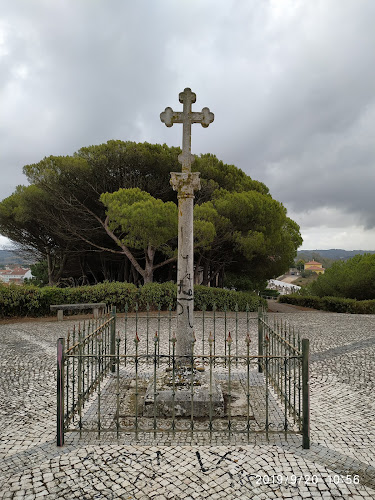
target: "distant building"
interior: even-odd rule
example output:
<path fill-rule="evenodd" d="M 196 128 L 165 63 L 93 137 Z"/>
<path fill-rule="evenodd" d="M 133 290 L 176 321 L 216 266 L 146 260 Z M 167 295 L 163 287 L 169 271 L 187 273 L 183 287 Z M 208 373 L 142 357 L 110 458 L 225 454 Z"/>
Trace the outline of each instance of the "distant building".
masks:
<path fill-rule="evenodd" d="M 32 278 L 31 270 L 27 268 L 23 268 L 19 267 L 11 268 L 7 267 L 4 271 L 0 269 L 0 282 L 8 284 L 14 283 L 17 284 L 22 284 L 25 278 Z"/>
<path fill-rule="evenodd" d="M 314 272 L 318 274 L 324 274 L 325 269 L 323 267 L 321 263 L 317 262 L 314 260 L 311 261 L 304 264 L 304 270 L 306 271 L 310 271 Z"/>
<path fill-rule="evenodd" d="M 301 287 L 293 284 L 278 280 L 274 279 L 269 279 L 271 280 L 268 280 L 267 288 L 272 290 L 276 290 L 280 292 L 281 295 L 285 295 L 297 292 Z"/>

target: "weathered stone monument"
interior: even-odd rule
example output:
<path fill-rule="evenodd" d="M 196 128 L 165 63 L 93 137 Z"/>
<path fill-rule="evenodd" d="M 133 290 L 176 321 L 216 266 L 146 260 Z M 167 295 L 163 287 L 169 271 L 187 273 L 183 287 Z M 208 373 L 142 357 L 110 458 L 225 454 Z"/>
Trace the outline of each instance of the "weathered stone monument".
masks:
<path fill-rule="evenodd" d="M 171 172 L 171 185 L 177 193 L 178 201 L 178 240 L 177 303 L 176 352 L 178 370 L 177 377 L 177 383 L 172 383 L 170 373 L 160 370 L 158 380 L 154 380 L 149 386 L 145 398 L 145 408 L 144 413 L 147 417 L 155 414 L 162 416 L 185 416 L 206 417 L 210 414 L 214 416 L 223 416 L 224 410 L 224 402 L 221 389 L 216 383 L 212 374 L 198 372 L 193 362 L 194 330 L 194 257 L 193 234 L 193 214 L 194 192 L 200 189 L 199 172 L 191 172 L 191 167 L 194 157 L 191 153 L 191 124 L 198 123 L 207 128 L 214 119 L 214 114 L 206 107 L 200 112 L 193 112 L 191 108 L 196 101 L 196 95 L 187 87 L 179 96 L 179 100 L 183 105 L 183 112 L 175 112 L 169 106 L 159 116 L 166 126 L 170 127 L 175 123 L 183 123 L 183 147 L 178 159 L 182 166 L 182 172 Z"/>
<path fill-rule="evenodd" d="M 183 112 L 175 112 L 169 106 L 160 115 L 160 119 L 167 127 L 171 127 L 174 123 L 183 123 L 183 129 L 182 153 L 177 157 L 182 166 L 182 172 L 171 172 L 171 182 L 173 189 L 177 191 L 178 203 L 178 258 L 177 281 L 178 286 L 177 299 L 177 315 L 176 352 L 178 356 L 191 356 L 193 343 L 194 331 L 194 289 L 193 285 L 194 269 L 193 224 L 193 214 L 194 192 L 200 189 L 199 172 L 191 172 L 191 165 L 195 159 L 191 152 L 191 124 L 198 123 L 207 128 L 214 119 L 214 114 L 206 107 L 200 112 L 192 112 L 192 104 L 196 102 L 196 95 L 189 87 L 179 94 L 179 100 L 183 105 Z M 184 363 L 184 359 L 190 364 L 189 358 L 180 358 L 179 363 Z"/>

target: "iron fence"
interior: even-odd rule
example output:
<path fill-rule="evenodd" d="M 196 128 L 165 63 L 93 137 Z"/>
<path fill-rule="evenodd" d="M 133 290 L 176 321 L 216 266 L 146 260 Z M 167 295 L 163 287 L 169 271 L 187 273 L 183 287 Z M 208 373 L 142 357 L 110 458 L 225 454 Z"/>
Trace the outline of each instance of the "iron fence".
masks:
<path fill-rule="evenodd" d="M 309 383 L 309 340 L 300 338 L 293 328 L 285 322 L 274 321 L 271 326 L 266 309 L 260 308 L 258 315 L 258 344 L 259 360 L 258 371 L 265 374 L 266 384 L 270 383 L 280 398 L 284 407 L 285 420 L 284 425 L 287 430 L 288 424 L 287 415 L 291 416 L 302 434 L 304 448 L 310 448 L 310 406 Z"/>
<path fill-rule="evenodd" d="M 176 435 L 192 438 L 198 435 L 227 437 L 230 441 L 236 436 L 249 441 L 251 435 L 265 434 L 267 438 L 274 433 L 292 434 L 303 433 L 303 448 L 309 448 L 308 341 L 303 340 L 285 325 L 270 325 L 264 309 L 254 317 L 249 312 L 206 310 L 197 315 L 193 355 L 188 357 L 182 371 L 176 355 L 176 338 L 173 330 L 175 315 L 171 310 L 151 312 L 149 308 L 143 313 L 126 311 L 122 319 L 122 331 L 116 331 L 116 310 L 94 322 L 86 323 L 71 332 L 67 340 L 59 339 L 57 349 L 57 444 L 62 447 L 66 432 L 93 432 L 99 437 L 107 431 L 117 437 L 121 434 L 133 435 L 136 439 L 146 436 L 153 438 L 163 435 L 174 439 Z M 258 326 L 258 349 L 256 345 L 256 322 Z"/>

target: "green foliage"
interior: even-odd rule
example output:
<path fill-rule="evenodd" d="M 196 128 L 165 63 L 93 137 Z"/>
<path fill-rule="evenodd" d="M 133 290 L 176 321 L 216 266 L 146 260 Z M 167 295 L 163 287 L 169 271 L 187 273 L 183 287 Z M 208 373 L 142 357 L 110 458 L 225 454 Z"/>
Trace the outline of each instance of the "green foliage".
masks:
<path fill-rule="evenodd" d="M 298 225 L 286 216 L 286 209 L 269 195 L 256 191 L 229 192 L 221 189 L 214 192 L 213 200 L 202 205 L 199 210 L 206 209 L 216 228 L 216 237 L 211 248 L 218 248 L 218 257 L 227 262 L 241 262 L 242 272 L 248 274 L 253 283 L 285 272 L 293 262 L 297 247 L 302 243 Z M 238 274 L 238 270 L 234 267 L 231 271 Z"/>
<path fill-rule="evenodd" d="M 310 284 L 307 288 L 307 293 L 321 297 L 327 296 L 331 296 L 355 299 L 360 300 L 368 300 L 375 299 L 375 254 L 365 254 L 363 255 L 357 255 L 345 262 L 341 261 L 335 262 L 324 274 L 319 276 L 317 280 Z"/>
<path fill-rule="evenodd" d="M 301 272 L 301 276 L 304 278 L 307 278 L 312 276 L 317 273 L 312 272 L 314 271 L 308 270 L 304 270 Z"/>
<path fill-rule="evenodd" d="M 136 297 L 137 289 L 135 285 L 127 283 L 102 283 L 95 286 L 88 286 L 72 288 L 44 287 L 37 287 L 33 285 L 17 286 L 18 285 L 2 286 L 0 289 L 0 317 L 17 317 L 30 316 L 35 317 L 51 315 L 50 305 L 56 304 L 87 303 L 104 302 L 110 305 L 116 305 L 120 308 L 124 308 L 127 302 L 132 303 Z"/>
<path fill-rule="evenodd" d="M 216 156 L 208 153 L 196 158 L 191 170 L 200 172 L 202 179 L 208 181 L 207 183 L 203 182 L 202 190 L 204 194 L 206 189 L 211 189 L 211 195 L 215 189 L 222 188 L 231 192 L 253 191 L 257 191 L 263 194 L 269 194 L 268 188 L 261 182 L 253 180 L 237 167 L 233 165 L 224 164 L 222 161 L 218 160 Z"/>
<path fill-rule="evenodd" d="M 235 310 L 237 304 L 239 311 L 245 311 L 248 306 L 250 311 L 256 311 L 260 305 L 265 305 L 266 301 L 253 292 L 240 292 L 218 288 L 207 287 L 200 285 L 196 285 L 194 288 L 194 298 L 195 308 L 200 311 L 204 306 L 207 310 L 211 310 L 215 304 L 218 310 L 224 310 L 225 307 L 228 310 Z"/>
<path fill-rule="evenodd" d="M 139 310 L 146 310 L 147 304 L 153 309 L 160 307 L 164 310 L 169 308 L 176 309 L 177 287 L 173 282 L 160 283 L 150 283 L 138 288 L 134 284 L 113 282 L 114 283 L 103 283 L 93 286 L 86 286 L 73 288 L 41 287 L 30 285 L 21 286 L 13 285 L 8 286 L 0 285 L 0 318 L 29 316 L 34 317 L 56 315 L 50 311 L 50 305 L 56 304 L 87 303 L 105 302 L 108 306 L 115 305 L 119 312 L 124 311 L 127 305 L 129 311 L 133 311 L 137 303 Z M 245 310 L 248 306 L 250 311 L 254 311 L 265 301 L 253 293 L 237 292 L 200 286 L 195 286 L 195 305 L 198 310 L 205 306 L 207 310 L 211 309 L 215 303 L 218 310 L 225 307 L 229 310 L 234 310 L 237 303 L 239 310 Z"/>
<path fill-rule="evenodd" d="M 295 267 L 300 271 L 302 271 L 304 268 L 304 264 L 307 262 L 303 259 L 300 258 L 296 260 Z"/>
<path fill-rule="evenodd" d="M 113 231 L 119 231 L 123 234 L 120 238 L 123 244 L 131 248 L 144 250 L 150 246 L 156 249 L 161 249 L 164 253 L 171 254 L 172 250 L 168 243 L 172 239 L 176 238 L 177 232 L 177 206 L 172 202 L 165 203 L 161 200 L 153 197 L 148 193 L 137 188 L 130 189 L 121 189 L 113 193 L 105 193 L 100 196 L 100 200 L 106 207 L 106 213 L 109 218 L 109 228 Z"/>
<path fill-rule="evenodd" d="M 375 314 L 375 300 L 358 300 L 345 298 L 324 296 L 326 297 L 293 295 L 284 295 L 279 298 L 280 302 L 327 311 L 341 313 L 364 314 Z"/>
<path fill-rule="evenodd" d="M 284 303 L 305 307 L 316 309 L 322 309 L 322 302 L 320 297 L 314 296 L 302 296 L 298 294 L 290 294 L 288 295 L 281 295 L 279 298 L 279 302 Z"/>
<path fill-rule="evenodd" d="M 41 306 L 41 300 L 40 288 L 33 286 L 26 286 L 8 285 L 10 286 L 0 285 L 0 317 L 29 316 L 29 315 L 34 316 L 36 312 L 40 310 Z"/>
<path fill-rule="evenodd" d="M 263 289 L 266 285 L 266 281 L 259 287 L 259 283 L 255 283 L 251 279 L 247 274 L 239 274 L 231 272 L 225 273 L 224 284 L 225 288 L 234 289 L 238 291 L 249 291 L 251 292 L 259 288 Z"/>
<path fill-rule="evenodd" d="M 18 188 L 12 196 L 0 203 L 0 232 L 48 261 L 49 284 L 59 283 L 60 279 L 73 277 L 81 282 L 100 282 L 104 280 L 123 280 L 138 282 L 140 274 L 145 282 L 160 277 L 170 279 L 172 270 L 159 270 L 175 256 L 177 241 L 177 198 L 169 183 L 171 171 L 181 170 L 178 162 L 179 148 L 170 148 L 166 145 L 139 144 L 121 141 L 109 141 L 105 144 L 83 148 L 71 156 L 51 156 L 23 168 L 31 186 Z M 221 284 L 224 273 L 228 271 L 240 275 L 246 274 L 254 284 L 281 274 L 289 267 L 302 240 L 298 225 L 289 219 L 282 204 L 273 199 L 265 185 L 252 179 L 237 167 L 225 164 L 210 153 L 197 158 L 192 169 L 201 172 L 201 190 L 196 193 L 194 214 L 196 259 L 204 270 L 204 283 L 208 284 L 218 276 Z"/>
<path fill-rule="evenodd" d="M 28 279 L 24 279 L 24 284 L 27 284 L 39 286 L 44 286 L 48 285 L 48 267 L 47 262 L 48 261 L 44 260 L 31 265 L 30 268 L 33 277 Z"/>
<path fill-rule="evenodd" d="M 265 297 L 278 297 L 280 296 L 280 292 L 278 290 L 272 289 L 267 289 L 267 288 L 261 292 L 261 295 Z"/>
<path fill-rule="evenodd" d="M 163 311 L 169 308 L 175 309 L 177 300 L 177 287 L 174 282 L 168 281 L 170 282 L 158 283 L 148 283 L 138 289 L 137 302 L 139 306 L 140 310 L 145 310 L 148 303 L 151 308 L 155 309 L 160 306 Z"/>
<path fill-rule="evenodd" d="M 307 277 L 303 277 L 302 275 L 297 277 L 296 278 L 292 283 L 292 285 L 294 285 L 302 287 L 306 287 L 311 283 L 317 280 L 318 278 L 318 274 L 311 272 L 311 274 L 308 274 Z M 303 289 L 306 290 L 305 288 Z"/>
<path fill-rule="evenodd" d="M 201 205 L 194 205 L 194 248 L 202 250 L 206 250 L 210 249 L 213 242 L 216 236 L 217 232 L 216 225 L 218 222 L 218 215 L 216 211 L 213 207 L 206 203 L 207 204 Z"/>

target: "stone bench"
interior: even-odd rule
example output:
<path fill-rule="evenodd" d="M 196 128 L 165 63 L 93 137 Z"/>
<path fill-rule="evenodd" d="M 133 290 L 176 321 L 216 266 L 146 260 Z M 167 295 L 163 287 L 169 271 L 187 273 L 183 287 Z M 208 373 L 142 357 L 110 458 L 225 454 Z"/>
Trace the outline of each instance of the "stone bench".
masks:
<path fill-rule="evenodd" d="M 92 309 L 95 318 L 99 317 L 99 310 L 103 310 L 107 307 L 105 303 L 91 303 L 87 304 L 69 304 L 51 305 L 49 310 L 53 311 L 57 310 L 57 317 L 58 321 L 62 321 L 63 317 L 64 311 L 73 310 L 81 310 Z"/>

